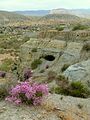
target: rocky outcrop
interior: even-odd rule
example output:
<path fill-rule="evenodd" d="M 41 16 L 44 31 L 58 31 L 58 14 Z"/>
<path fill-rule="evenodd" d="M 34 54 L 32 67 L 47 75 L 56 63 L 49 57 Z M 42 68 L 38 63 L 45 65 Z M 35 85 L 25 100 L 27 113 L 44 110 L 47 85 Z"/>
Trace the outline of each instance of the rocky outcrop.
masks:
<path fill-rule="evenodd" d="M 31 39 L 31 40 L 27 42 L 21 46 L 21 50 L 20 55 L 21 61 L 20 65 L 21 63 L 23 67 L 26 66 L 27 66 L 31 67 L 31 64 L 33 60 L 38 59 L 42 60 L 42 62 L 37 68 L 36 70 L 35 68 L 35 72 L 38 72 L 40 74 L 40 72 L 39 71 L 45 70 L 44 71 L 44 73 L 42 73 L 46 76 L 45 72 L 46 74 L 48 71 L 52 71 L 53 69 L 56 73 L 60 73 L 62 68 L 66 63 L 67 65 L 68 66 L 74 64 L 78 62 L 79 62 L 81 56 L 81 52 L 83 45 L 82 43 L 70 42 L 63 41 L 59 40 L 43 39 Z M 50 55 L 50 59 L 52 57 L 56 58 L 51 61 L 52 60 L 47 60 L 46 57 L 49 57 Z M 46 67 L 48 64 L 48 69 L 46 69 Z M 34 50 L 36 51 L 33 51 Z"/>
<path fill-rule="evenodd" d="M 75 81 L 79 81 L 79 80 L 85 83 L 88 83 L 89 88 L 90 86 L 90 58 L 89 60 L 78 63 L 70 66 L 64 73 L 65 77 L 68 77 L 69 80 Z"/>
<path fill-rule="evenodd" d="M 82 30 L 72 31 L 65 31 L 51 30 L 46 30 L 48 31 L 43 31 L 39 33 L 39 37 L 42 38 L 51 38 L 60 40 L 69 41 L 77 41 L 75 42 L 79 41 L 82 42 L 80 41 L 89 40 L 90 38 L 90 31 L 86 30 Z"/>

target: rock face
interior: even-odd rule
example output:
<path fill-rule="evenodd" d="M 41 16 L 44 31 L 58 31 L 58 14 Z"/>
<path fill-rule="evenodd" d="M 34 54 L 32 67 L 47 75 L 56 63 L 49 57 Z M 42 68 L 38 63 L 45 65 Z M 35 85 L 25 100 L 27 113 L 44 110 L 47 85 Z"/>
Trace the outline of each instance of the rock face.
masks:
<path fill-rule="evenodd" d="M 34 71 L 33 77 L 34 76 L 36 81 L 45 81 L 47 78 L 47 74 L 48 76 L 49 71 L 53 71 L 54 72 L 58 75 L 62 74 L 62 73 L 70 80 L 76 81 L 79 80 L 85 83 L 88 83 L 88 86 L 90 86 L 90 56 L 89 58 L 90 51 L 86 49 L 88 48 L 86 45 L 83 51 L 83 43 L 69 42 L 59 40 L 43 39 L 32 39 L 30 40 L 21 46 L 21 63 L 20 61 L 21 66 L 24 66 L 20 69 L 24 69 L 22 68 L 27 67 L 31 68 L 31 65 L 34 60 L 38 59 L 42 61 L 43 62 L 36 67 L 38 68 L 33 69 Z M 84 62 L 81 62 L 82 61 Z"/>
<path fill-rule="evenodd" d="M 49 66 L 48 70 L 50 67 L 53 71 L 53 68 L 56 72 L 57 70 L 60 71 L 62 66 L 65 64 L 70 64 L 70 65 L 75 63 L 79 61 L 80 57 L 80 53 L 82 48 L 82 44 L 81 43 L 69 42 L 71 43 L 66 43 L 66 41 L 56 40 L 45 39 L 41 40 L 37 39 L 31 39 L 31 40 L 27 42 L 23 45 L 22 44 L 21 51 L 21 57 L 20 57 L 22 61 L 23 66 L 24 65 L 27 64 L 27 66 L 30 66 L 31 62 L 35 59 L 39 59 L 39 57 L 42 61 L 42 64 L 38 67 L 37 71 L 39 71 L 46 68 L 45 67 L 46 65 L 50 65 Z M 47 57 L 48 55 L 54 57 L 55 57 L 55 59 L 51 61 L 49 60 L 45 60 L 47 59 L 42 58 L 42 56 L 46 56 Z M 35 53 L 34 51 L 33 53 L 33 49 L 36 49 Z"/>
<path fill-rule="evenodd" d="M 42 60 L 42 64 L 37 67 L 38 68 L 34 70 L 38 72 L 41 71 L 42 69 L 45 70 L 47 69 L 46 66 L 48 66 L 48 69 L 52 67 L 53 65 L 54 67 L 60 57 L 63 53 L 63 50 L 66 46 L 66 42 L 64 41 L 54 40 L 46 39 L 42 40 L 41 38 L 41 40 L 37 39 L 32 39 L 26 43 L 25 44 L 21 46 L 21 58 L 22 64 L 27 66 L 31 67 L 32 60 L 33 62 L 35 59 L 39 59 Z M 36 49 L 36 51 L 33 51 L 33 49 Z"/>
<path fill-rule="evenodd" d="M 65 49 L 64 53 L 61 57 L 62 61 L 68 63 L 72 63 L 72 64 L 79 61 L 80 57 L 80 52 L 82 48 L 82 44 L 73 42 L 71 42 L 67 44 L 67 48 Z"/>
<path fill-rule="evenodd" d="M 76 41 L 76 42 L 80 41 L 80 42 L 85 40 L 89 40 L 90 38 L 90 31 L 86 30 L 81 31 L 83 30 L 74 31 L 64 31 L 50 30 L 46 30 L 48 31 L 43 31 L 39 33 L 39 37 L 42 38 L 51 38 L 61 40 L 62 40 L 66 41 L 64 40 L 69 41 Z"/>
<path fill-rule="evenodd" d="M 65 76 L 69 78 L 67 79 L 74 81 L 78 81 L 79 80 L 83 82 L 87 82 L 90 87 L 90 58 L 89 60 L 78 63 L 70 66 L 64 73 Z"/>

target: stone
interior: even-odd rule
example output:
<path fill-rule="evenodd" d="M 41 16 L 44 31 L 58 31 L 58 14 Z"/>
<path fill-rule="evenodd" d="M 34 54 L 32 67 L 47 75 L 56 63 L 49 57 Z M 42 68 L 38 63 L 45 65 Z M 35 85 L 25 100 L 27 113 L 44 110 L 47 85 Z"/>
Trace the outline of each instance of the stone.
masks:
<path fill-rule="evenodd" d="M 89 87 L 90 85 L 90 58 L 89 60 L 80 62 L 76 64 L 69 66 L 69 69 L 68 67 L 64 73 L 63 73 L 65 77 L 67 77 L 69 80 L 74 81 L 82 81 L 83 83 L 87 83 Z"/>

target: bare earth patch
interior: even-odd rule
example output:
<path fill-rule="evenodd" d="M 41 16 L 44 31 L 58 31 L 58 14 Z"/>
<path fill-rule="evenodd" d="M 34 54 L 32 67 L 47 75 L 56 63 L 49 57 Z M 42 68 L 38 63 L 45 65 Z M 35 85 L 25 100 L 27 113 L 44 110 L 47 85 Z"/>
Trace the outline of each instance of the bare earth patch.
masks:
<path fill-rule="evenodd" d="M 9 55 L 11 54 L 5 54 L 7 53 L 3 54 L 0 54 L 0 64 L 1 64 L 3 60 L 7 58 L 7 59 L 11 59 L 14 60 L 15 58 L 16 57 Z"/>
<path fill-rule="evenodd" d="M 53 94 L 54 95 L 49 95 L 43 102 L 41 106 L 25 106 L 27 105 L 16 106 L 12 104 L 8 103 L 4 101 L 0 101 L 0 120 L 90 120 L 90 98 L 86 99 L 77 98 L 66 96 L 68 97 L 64 96 Z M 83 105 L 82 106 L 82 107 L 79 106 Z"/>

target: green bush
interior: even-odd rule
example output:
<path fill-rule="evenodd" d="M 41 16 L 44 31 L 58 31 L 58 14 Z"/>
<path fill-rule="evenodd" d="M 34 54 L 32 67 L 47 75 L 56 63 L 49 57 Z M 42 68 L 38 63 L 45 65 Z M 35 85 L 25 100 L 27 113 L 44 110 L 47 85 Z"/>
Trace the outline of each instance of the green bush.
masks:
<path fill-rule="evenodd" d="M 80 97 L 84 98 L 88 96 L 90 93 L 88 90 L 88 88 L 79 81 L 75 82 L 72 82 L 70 86 L 71 88 L 69 91 L 71 95 L 71 96 Z"/>
<path fill-rule="evenodd" d="M 10 69 L 11 71 L 12 66 L 14 62 L 12 59 L 4 59 L 1 65 L 0 66 L 0 70 L 8 72 Z"/>
<path fill-rule="evenodd" d="M 38 65 L 42 64 L 42 61 L 39 59 L 35 59 L 31 64 L 31 69 L 35 69 L 39 66 Z"/>
<path fill-rule="evenodd" d="M 37 48 L 34 48 L 30 51 L 34 52 L 37 52 Z"/>
<path fill-rule="evenodd" d="M 63 72 L 71 65 L 67 64 L 64 64 L 62 68 L 61 69 L 62 73 Z"/>
<path fill-rule="evenodd" d="M 90 96 L 90 90 L 88 90 L 88 88 L 83 84 L 79 81 L 75 82 L 73 82 L 69 83 L 64 81 L 63 83 L 65 84 L 62 84 L 62 82 L 58 85 L 60 86 L 53 89 L 53 90 L 56 94 L 60 94 L 69 95 L 75 97 L 77 97 L 86 98 Z"/>
<path fill-rule="evenodd" d="M 61 88 L 59 87 L 55 87 L 54 90 L 55 93 L 57 94 L 61 94 Z"/>
<path fill-rule="evenodd" d="M 64 30 L 64 27 L 59 26 L 55 28 L 57 29 L 55 30 L 62 31 Z"/>
<path fill-rule="evenodd" d="M 4 87 L 2 90 L 0 88 L 0 100 L 1 100 L 6 97 L 8 93 L 7 90 L 6 91 Z"/>
<path fill-rule="evenodd" d="M 41 72 L 39 73 L 44 73 L 46 71 L 43 69 L 39 71 Z"/>
<path fill-rule="evenodd" d="M 75 26 L 74 26 L 72 30 L 74 31 L 78 30 L 82 30 L 87 29 L 87 26 L 79 24 Z"/>

